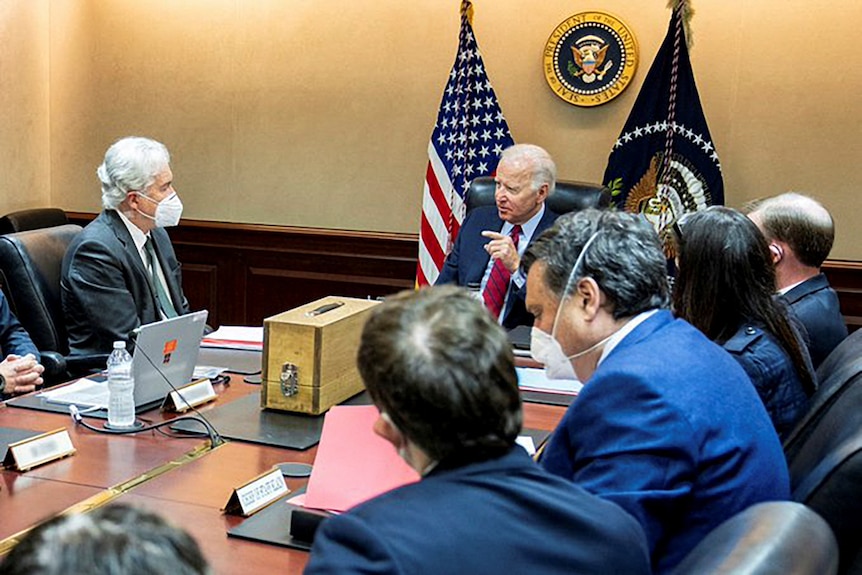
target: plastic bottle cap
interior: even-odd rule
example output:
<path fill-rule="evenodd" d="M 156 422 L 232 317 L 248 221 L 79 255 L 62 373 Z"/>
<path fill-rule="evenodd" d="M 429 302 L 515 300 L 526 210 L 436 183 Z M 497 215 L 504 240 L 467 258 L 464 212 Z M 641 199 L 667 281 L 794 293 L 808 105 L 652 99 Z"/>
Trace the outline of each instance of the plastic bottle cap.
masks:
<path fill-rule="evenodd" d="M 115 341 L 113 344 L 113 349 L 125 349 L 126 347 L 126 342 L 124 341 Z"/>

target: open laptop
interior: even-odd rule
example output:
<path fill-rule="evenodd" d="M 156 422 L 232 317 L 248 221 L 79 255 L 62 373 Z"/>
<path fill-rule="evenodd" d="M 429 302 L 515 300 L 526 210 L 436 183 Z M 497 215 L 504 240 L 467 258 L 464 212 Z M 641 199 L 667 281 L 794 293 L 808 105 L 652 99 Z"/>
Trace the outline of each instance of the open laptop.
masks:
<path fill-rule="evenodd" d="M 189 383 L 193 374 L 208 313 L 204 310 L 140 326 L 135 332 L 135 348 L 132 360 L 132 369 L 134 381 L 134 398 L 137 413 L 159 406 L 171 391 Z M 95 379 L 83 379 L 68 386 L 44 391 L 41 395 L 48 403 L 74 404 L 80 408 L 106 409 L 108 402 L 108 392 L 106 382 Z"/>

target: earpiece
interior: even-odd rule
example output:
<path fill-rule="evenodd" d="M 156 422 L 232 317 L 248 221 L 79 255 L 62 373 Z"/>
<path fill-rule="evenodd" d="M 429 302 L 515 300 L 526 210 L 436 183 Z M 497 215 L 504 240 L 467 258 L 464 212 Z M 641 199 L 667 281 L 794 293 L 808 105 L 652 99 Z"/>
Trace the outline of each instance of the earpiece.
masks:
<path fill-rule="evenodd" d="M 783 255 L 783 248 L 779 245 L 774 243 L 770 243 L 769 248 L 772 255 L 773 263 L 776 263 L 782 259 Z"/>

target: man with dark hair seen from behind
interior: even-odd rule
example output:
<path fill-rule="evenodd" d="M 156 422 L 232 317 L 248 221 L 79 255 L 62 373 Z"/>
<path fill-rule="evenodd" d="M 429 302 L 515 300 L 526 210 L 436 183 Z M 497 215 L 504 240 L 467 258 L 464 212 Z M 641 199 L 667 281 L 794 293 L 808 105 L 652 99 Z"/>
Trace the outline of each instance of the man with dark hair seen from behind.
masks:
<path fill-rule="evenodd" d="M 467 215 L 434 285 L 453 284 L 476 288 L 489 310 L 507 330 L 520 325 L 529 325 L 533 322 L 524 305 L 526 278 L 519 272 L 520 258 L 531 241 L 552 224 L 558 215 L 546 207 L 545 200 L 554 193 L 556 180 L 556 167 L 548 152 L 538 146 L 530 144 L 517 144 L 503 150 L 498 163 L 495 178 L 495 206 L 478 206 Z"/>
<path fill-rule="evenodd" d="M 805 195 L 789 192 L 754 202 L 748 208 L 748 216 L 758 226 L 770 245 L 776 276 L 776 289 L 788 303 L 805 330 L 811 359 L 815 369 L 849 333 L 840 309 L 838 297 L 820 268 L 831 250 L 834 239 L 834 224 L 831 215 L 819 202 Z"/>
<path fill-rule="evenodd" d="M 189 306 L 182 290 L 181 271 L 169 237 L 164 228 L 178 224 L 183 206 L 174 188 L 169 153 L 164 145 L 148 138 L 128 137 L 115 142 L 107 151 L 97 173 L 101 183 L 103 211 L 71 243 L 64 258 L 61 273 L 61 295 L 71 355 L 110 353 L 114 341 L 126 341 L 129 349 L 134 347 L 129 335 L 139 326 L 189 312 Z"/>
<path fill-rule="evenodd" d="M 305 573 L 447 574 L 558 573 L 648 573 L 649 565 L 643 532 L 635 520 L 616 506 L 540 469 L 516 442 L 522 423 L 522 410 L 512 352 L 506 334 L 467 291 L 452 287 L 434 287 L 415 292 L 405 292 L 376 307 L 363 331 L 358 357 L 359 371 L 380 415 L 374 427 L 422 477 L 421 481 L 396 489 L 324 521 L 317 534 Z"/>
<path fill-rule="evenodd" d="M 590 209 L 562 217 L 529 248 L 523 260 L 528 276 L 527 308 L 535 315 L 534 342 L 542 344 L 538 354 L 548 364 L 568 362 L 584 387 L 553 433 L 539 462 L 545 469 L 623 507 L 639 521 L 646 532 L 654 573 L 667 573 L 715 527 L 755 502 L 789 499 L 789 473 L 777 434 L 753 385 L 736 360 L 688 323 L 670 315 L 665 256 L 653 227 L 639 215 Z"/>
<path fill-rule="evenodd" d="M 211 572 L 195 540 L 186 532 L 171 525 L 154 513 L 121 504 L 113 504 L 84 514 L 80 513 L 56 517 L 32 530 L 13 548 L 0 565 L 0 575 L 63 575 L 76 574 L 99 575 L 207 575 Z"/>

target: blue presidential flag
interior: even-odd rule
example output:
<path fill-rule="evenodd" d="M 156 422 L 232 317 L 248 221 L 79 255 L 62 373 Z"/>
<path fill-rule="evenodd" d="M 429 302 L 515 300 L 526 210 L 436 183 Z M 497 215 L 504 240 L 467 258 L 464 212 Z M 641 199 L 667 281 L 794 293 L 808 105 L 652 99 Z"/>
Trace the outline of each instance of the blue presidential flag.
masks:
<path fill-rule="evenodd" d="M 672 224 L 685 213 L 699 210 L 711 205 L 724 203 L 723 182 L 718 154 L 709 132 L 697 90 L 690 61 L 683 22 L 687 3 L 683 0 L 674 8 L 667 34 L 650 69 L 623 130 L 613 147 L 604 176 L 605 185 L 611 190 L 614 205 L 629 212 L 644 214 L 653 224 L 664 240 L 668 255 L 672 255 L 672 245 L 667 241 Z"/>

